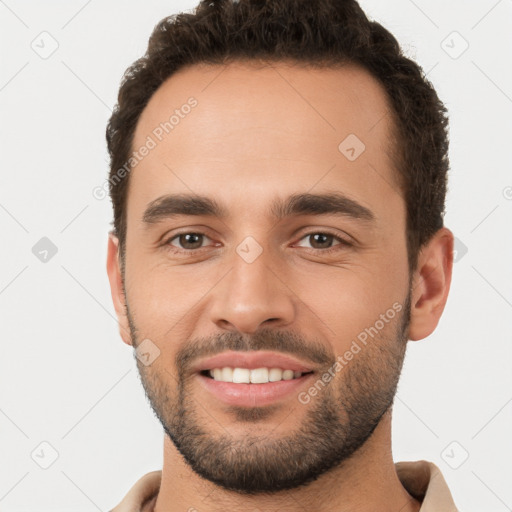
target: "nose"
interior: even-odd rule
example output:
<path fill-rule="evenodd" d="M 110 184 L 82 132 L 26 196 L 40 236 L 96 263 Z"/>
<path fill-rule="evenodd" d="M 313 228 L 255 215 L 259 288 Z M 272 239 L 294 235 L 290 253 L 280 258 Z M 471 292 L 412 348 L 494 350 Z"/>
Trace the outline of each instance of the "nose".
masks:
<path fill-rule="evenodd" d="M 251 334 L 264 327 L 282 327 L 293 323 L 296 310 L 296 296 L 287 280 L 285 274 L 274 268 L 267 254 L 264 250 L 261 255 L 252 262 L 246 261 L 235 252 L 232 268 L 213 291 L 214 295 L 210 311 L 212 321 L 221 329 Z"/>

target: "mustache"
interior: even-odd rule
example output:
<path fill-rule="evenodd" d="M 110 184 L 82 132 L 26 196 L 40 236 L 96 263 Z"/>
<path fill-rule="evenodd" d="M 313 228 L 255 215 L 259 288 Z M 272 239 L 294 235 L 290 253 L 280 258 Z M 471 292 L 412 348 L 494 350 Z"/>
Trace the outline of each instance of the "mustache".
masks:
<path fill-rule="evenodd" d="M 198 338 L 187 343 L 176 352 L 175 363 L 181 374 L 185 374 L 193 363 L 200 358 L 210 357 L 228 351 L 248 351 L 269 350 L 303 358 L 322 366 L 327 366 L 335 362 L 335 354 L 327 347 L 317 340 L 307 341 L 295 331 L 278 331 L 266 328 L 249 335 L 233 332 L 220 333 L 211 337 Z"/>

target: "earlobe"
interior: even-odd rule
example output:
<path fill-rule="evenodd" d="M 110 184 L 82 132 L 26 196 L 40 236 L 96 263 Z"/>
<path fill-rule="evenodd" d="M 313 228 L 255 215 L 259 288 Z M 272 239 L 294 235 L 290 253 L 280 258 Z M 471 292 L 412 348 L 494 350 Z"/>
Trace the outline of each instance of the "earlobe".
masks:
<path fill-rule="evenodd" d="M 412 283 L 411 319 L 409 329 L 409 339 L 414 341 L 423 339 L 431 334 L 437 326 L 447 301 L 451 282 L 453 262 L 453 246 L 454 240 L 453 233 L 447 228 L 442 227 L 422 249 L 418 257 L 418 265 Z"/>
<path fill-rule="evenodd" d="M 107 262 L 106 266 L 111 290 L 111 294 L 118 321 L 121 338 L 128 346 L 132 344 L 126 308 L 126 300 L 123 287 L 119 258 L 119 241 L 117 237 L 109 232 L 107 255 Z"/>

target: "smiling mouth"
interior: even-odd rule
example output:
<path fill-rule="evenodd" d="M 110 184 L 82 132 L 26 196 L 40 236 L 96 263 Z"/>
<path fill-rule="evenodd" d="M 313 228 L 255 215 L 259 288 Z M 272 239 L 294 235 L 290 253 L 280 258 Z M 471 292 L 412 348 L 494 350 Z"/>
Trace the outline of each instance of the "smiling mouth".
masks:
<path fill-rule="evenodd" d="M 203 370 L 199 372 L 203 376 L 216 381 L 238 384 L 265 384 L 275 382 L 291 380 L 296 380 L 306 375 L 314 373 L 313 371 L 297 371 L 275 367 L 270 368 L 264 367 L 253 369 L 243 368 L 223 367 L 207 370 Z"/>

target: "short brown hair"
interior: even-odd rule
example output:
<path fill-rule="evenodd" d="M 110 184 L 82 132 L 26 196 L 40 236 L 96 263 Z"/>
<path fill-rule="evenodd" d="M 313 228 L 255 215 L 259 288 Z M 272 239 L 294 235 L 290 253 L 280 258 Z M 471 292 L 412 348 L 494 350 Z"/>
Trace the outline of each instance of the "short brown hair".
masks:
<path fill-rule="evenodd" d="M 419 250 L 443 224 L 448 167 L 448 119 L 445 108 L 419 65 L 404 56 L 395 37 L 380 24 L 369 20 L 355 0 L 202 0 L 192 13 L 180 13 L 165 18 L 158 23 L 150 37 L 146 53 L 126 70 L 121 83 L 117 104 L 107 126 L 106 136 L 110 160 L 109 191 L 114 211 L 113 232 L 119 239 L 121 256 L 123 261 L 126 236 L 126 206 L 128 187 L 128 175 L 121 180 L 116 174 L 129 160 L 137 122 L 148 101 L 161 84 L 182 67 L 199 63 L 223 64 L 246 60 L 290 61 L 318 67 L 326 67 L 346 63 L 358 64 L 371 73 L 384 87 L 392 107 L 391 117 L 396 135 L 393 144 L 394 161 L 407 210 L 406 228 L 409 271 L 416 269 Z"/>

